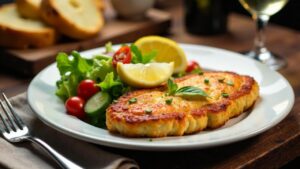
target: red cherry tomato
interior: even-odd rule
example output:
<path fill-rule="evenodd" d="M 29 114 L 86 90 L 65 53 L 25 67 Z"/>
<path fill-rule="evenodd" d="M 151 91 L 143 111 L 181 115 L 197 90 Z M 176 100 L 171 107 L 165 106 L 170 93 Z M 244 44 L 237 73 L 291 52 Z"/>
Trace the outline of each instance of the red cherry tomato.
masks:
<path fill-rule="evenodd" d="M 199 64 L 195 61 L 190 61 L 188 64 L 187 69 L 186 67 L 186 72 L 189 73 L 196 69 L 200 68 Z"/>
<path fill-rule="evenodd" d="M 89 79 L 87 79 L 82 81 L 81 81 L 78 86 L 77 89 L 77 95 L 85 100 L 87 100 L 88 99 L 99 91 L 99 87 L 97 87 L 94 81 Z"/>
<path fill-rule="evenodd" d="M 127 46 L 122 46 L 118 51 L 117 50 L 113 56 L 113 58 L 112 63 L 115 68 L 118 62 L 122 62 L 124 64 L 130 63 L 132 58 L 131 53 L 131 51 L 129 47 Z"/>
<path fill-rule="evenodd" d="M 85 101 L 81 98 L 77 96 L 72 96 L 74 97 L 71 97 L 66 101 L 65 106 L 68 114 L 75 116 L 81 119 L 83 119 L 85 116 L 84 107 Z"/>

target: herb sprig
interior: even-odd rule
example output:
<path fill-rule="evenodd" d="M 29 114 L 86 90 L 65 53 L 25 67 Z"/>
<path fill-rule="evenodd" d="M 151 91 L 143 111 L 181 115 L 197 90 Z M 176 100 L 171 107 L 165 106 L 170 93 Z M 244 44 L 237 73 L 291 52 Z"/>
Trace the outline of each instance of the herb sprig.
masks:
<path fill-rule="evenodd" d="M 197 87 L 191 86 L 186 86 L 179 88 L 178 89 L 178 85 L 175 82 L 170 79 L 169 79 L 167 83 L 168 89 L 167 94 L 170 95 L 174 95 L 184 97 L 193 97 L 198 96 L 205 97 L 209 97 L 207 93 L 203 90 Z"/>
<path fill-rule="evenodd" d="M 132 51 L 133 57 L 132 62 L 135 63 L 141 63 L 145 64 L 150 62 L 154 59 L 157 54 L 157 51 L 153 50 L 151 52 L 144 54 L 142 54 L 142 53 L 136 45 L 132 44 L 130 47 L 131 51 Z"/>

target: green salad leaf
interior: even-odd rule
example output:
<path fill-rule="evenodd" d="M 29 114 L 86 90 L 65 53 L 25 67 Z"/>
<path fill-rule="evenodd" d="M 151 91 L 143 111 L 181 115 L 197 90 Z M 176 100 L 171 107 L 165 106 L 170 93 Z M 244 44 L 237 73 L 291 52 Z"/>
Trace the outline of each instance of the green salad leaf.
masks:
<path fill-rule="evenodd" d="M 123 95 L 124 94 L 132 90 L 132 87 L 129 86 L 123 83 L 119 86 L 113 86 L 111 89 L 111 94 L 114 99 L 116 99 Z"/>
<path fill-rule="evenodd" d="M 107 55 L 103 54 L 97 54 L 99 55 L 95 55 L 94 58 L 94 59 L 99 60 L 107 60 L 111 59 L 111 57 Z"/>
<path fill-rule="evenodd" d="M 57 66 L 57 67 L 59 71 L 61 76 L 63 76 L 68 72 L 72 70 L 73 68 L 72 60 L 69 59 L 67 54 L 65 53 L 59 53 L 56 58 Z"/>
<path fill-rule="evenodd" d="M 123 83 L 119 77 L 119 76 L 114 77 L 114 72 L 109 72 L 111 73 L 108 73 L 103 81 L 98 84 L 98 85 L 101 89 L 102 90 L 107 92 L 115 99 L 116 99 L 125 93 L 131 91 L 131 87 Z"/>
<path fill-rule="evenodd" d="M 97 85 L 101 88 L 102 91 L 109 91 L 112 87 L 117 86 L 123 85 L 122 84 L 122 82 L 117 80 L 114 80 L 114 74 L 115 73 L 111 72 L 106 75 L 104 80 Z"/>
<path fill-rule="evenodd" d="M 102 81 L 103 81 L 108 73 L 113 72 L 114 72 L 114 69 L 112 65 L 112 58 L 107 59 L 103 59 L 95 57 L 93 60 L 93 63 L 92 68 L 89 74 L 89 78 L 97 82 Z"/>
<path fill-rule="evenodd" d="M 112 99 L 116 99 L 125 93 L 131 91 L 132 87 L 122 82 L 122 81 L 118 75 L 116 70 L 113 66 L 112 61 L 114 52 L 111 41 L 105 45 L 105 52 L 97 54 L 97 55 L 90 59 L 85 58 L 80 55 L 77 51 L 72 51 L 70 55 L 63 53 L 59 53 L 56 58 L 57 66 L 60 75 L 60 79 L 56 83 L 57 88 L 55 92 L 56 95 L 65 102 L 69 98 L 77 95 L 77 88 L 80 82 L 85 79 L 89 79 L 94 80 L 103 92 L 107 92 Z M 157 54 L 157 51 L 151 51 L 148 53 L 142 53 L 135 44 L 133 44 L 130 46 L 132 57 L 131 63 L 140 63 L 145 64 L 150 62 L 154 59 Z M 98 117 L 100 118 L 86 119 L 90 124 L 102 127 L 105 127 L 105 116 Z M 178 86 L 172 81 L 170 81 L 171 85 L 170 94 L 174 94 L 177 90 Z M 167 101 L 169 105 L 171 101 Z M 152 113 L 149 110 L 148 113 Z"/>
<path fill-rule="evenodd" d="M 194 74 L 203 75 L 203 73 L 202 69 L 198 68 L 195 69 L 190 73 Z"/>
<path fill-rule="evenodd" d="M 112 44 L 113 43 L 109 42 L 105 44 L 105 50 L 106 48 L 105 52 L 106 54 L 109 53 L 114 52 L 113 47 L 112 49 Z"/>
<path fill-rule="evenodd" d="M 76 95 L 77 87 L 78 83 L 82 80 L 87 78 L 88 73 L 92 68 L 92 62 L 90 59 L 86 59 L 82 57 L 81 57 L 79 53 L 75 51 L 72 51 L 70 57 L 65 53 L 59 53 L 56 58 L 57 63 L 57 67 L 61 76 L 61 78 L 56 84 L 57 86 L 56 95 L 65 101 L 68 98 L 72 96 Z"/>
<path fill-rule="evenodd" d="M 55 94 L 64 101 L 68 99 L 70 97 L 76 95 L 76 88 L 79 80 L 78 79 L 76 75 L 72 74 L 68 75 L 70 76 L 62 76 L 60 80 L 58 81 L 57 81 L 56 85 L 57 87 L 56 92 Z"/>

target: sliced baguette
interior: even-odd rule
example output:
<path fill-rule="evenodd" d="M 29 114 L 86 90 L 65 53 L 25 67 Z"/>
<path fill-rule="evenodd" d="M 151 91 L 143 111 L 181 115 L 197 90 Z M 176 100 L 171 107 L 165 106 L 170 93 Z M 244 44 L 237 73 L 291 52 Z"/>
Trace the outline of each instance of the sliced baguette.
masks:
<path fill-rule="evenodd" d="M 102 27 L 103 27 L 104 21 L 102 14 L 97 7 L 94 0 L 43 0 L 41 6 L 41 15 L 44 20 L 49 24 L 53 26 L 60 32 L 65 35 L 75 39 L 84 39 L 89 38 L 98 34 Z"/>
<path fill-rule="evenodd" d="M 40 17 L 40 8 L 41 0 L 16 0 L 16 3 L 19 14 L 23 17 L 28 18 L 35 19 L 39 19 Z"/>
<path fill-rule="evenodd" d="M 27 19 L 20 17 L 17 11 L 15 4 L 8 4 L 0 7 L 0 46 L 12 48 L 22 48 L 35 47 L 39 48 L 49 46 L 54 44 L 56 39 L 56 34 L 55 30 L 47 26 L 42 22 L 37 20 Z"/>
<path fill-rule="evenodd" d="M 104 0 L 94 0 L 97 8 L 102 12 L 104 11 L 106 5 L 105 4 Z"/>
<path fill-rule="evenodd" d="M 19 13 L 22 17 L 34 19 L 39 19 L 40 17 L 40 7 L 42 0 L 16 0 L 17 8 Z M 97 8 L 102 12 L 103 12 L 105 7 L 105 3 L 104 0 L 94 0 L 95 3 Z"/>

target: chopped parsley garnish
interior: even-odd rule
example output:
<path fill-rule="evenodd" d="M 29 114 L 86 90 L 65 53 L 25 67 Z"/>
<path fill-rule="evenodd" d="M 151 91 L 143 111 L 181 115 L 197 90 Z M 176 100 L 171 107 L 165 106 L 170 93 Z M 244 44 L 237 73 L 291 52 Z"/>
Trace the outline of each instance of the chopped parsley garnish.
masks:
<path fill-rule="evenodd" d="M 222 93 L 222 95 L 221 93 L 222 97 L 227 98 L 229 97 L 229 94 L 227 93 Z"/>
<path fill-rule="evenodd" d="M 222 78 L 218 79 L 219 82 L 222 83 L 224 82 L 225 78 Z"/>
<path fill-rule="evenodd" d="M 131 98 L 128 102 L 130 103 L 128 104 L 132 104 L 137 102 L 137 98 Z"/>
<path fill-rule="evenodd" d="M 152 142 L 154 140 L 151 138 L 149 138 L 149 142 Z"/>
<path fill-rule="evenodd" d="M 171 105 L 173 100 L 173 98 L 172 98 L 165 100 L 166 104 Z"/>
<path fill-rule="evenodd" d="M 234 86 L 234 83 L 231 81 L 227 81 L 226 84 L 230 86 Z"/>
<path fill-rule="evenodd" d="M 152 109 L 148 108 L 143 111 L 147 114 L 151 114 L 152 113 Z"/>
<path fill-rule="evenodd" d="M 205 78 L 204 81 L 205 84 L 208 84 L 209 83 L 209 79 Z"/>

